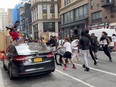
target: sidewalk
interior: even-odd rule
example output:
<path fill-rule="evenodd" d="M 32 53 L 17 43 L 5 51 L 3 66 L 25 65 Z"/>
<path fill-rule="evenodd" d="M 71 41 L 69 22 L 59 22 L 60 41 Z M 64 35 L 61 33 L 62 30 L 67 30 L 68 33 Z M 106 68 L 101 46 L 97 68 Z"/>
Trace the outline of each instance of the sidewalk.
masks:
<path fill-rule="evenodd" d="M 3 77 L 1 69 L 1 66 L 0 69 L 0 87 L 5 87 L 4 84 Z M 0 60 L 0 65 L 2 63 Z"/>

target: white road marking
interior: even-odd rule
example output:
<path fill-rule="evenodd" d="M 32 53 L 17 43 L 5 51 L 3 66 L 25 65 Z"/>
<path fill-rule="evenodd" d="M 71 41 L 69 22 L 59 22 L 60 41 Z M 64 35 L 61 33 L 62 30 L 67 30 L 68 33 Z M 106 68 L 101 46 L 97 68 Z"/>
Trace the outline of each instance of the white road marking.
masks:
<path fill-rule="evenodd" d="M 57 69 L 55 71 L 59 72 L 59 73 L 64 75 L 70 78 L 72 78 L 72 79 L 84 84 L 89 87 L 96 87 L 92 85 L 81 80 L 69 75 L 70 74 L 67 74 Z"/>
<path fill-rule="evenodd" d="M 91 67 L 89 68 L 95 71 L 101 72 L 107 74 L 114 76 L 116 76 L 116 74 L 114 73 L 113 73 L 106 71 L 94 68 Z M 82 66 L 81 64 L 76 64 L 75 62 L 75 65 L 83 67 Z"/>
<path fill-rule="evenodd" d="M 2 74 L 1 68 L 0 70 L 0 87 L 5 87 L 4 84 Z"/>

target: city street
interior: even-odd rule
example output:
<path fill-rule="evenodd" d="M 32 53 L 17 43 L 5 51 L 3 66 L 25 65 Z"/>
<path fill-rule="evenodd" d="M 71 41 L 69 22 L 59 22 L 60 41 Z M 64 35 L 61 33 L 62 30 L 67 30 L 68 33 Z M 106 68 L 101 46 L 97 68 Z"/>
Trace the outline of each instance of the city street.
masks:
<path fill-rule="evenodd" d="M 76 61 L 75 63 L 77 68 L 78 69 L 74 70 L 72 69 L 70 63 L 69 65 L 69 69 L 67 71 L 63 71 L 61 66 L 57 66 L 56 64 L 56 71 L 54 73 L 47 75 L 36 76 L 32 77 L 22 78 L 17 79 L 13 81 L 10 80 L 7 73 L 2 67 L 2 61 L 0 64 L 1 69 L 3 78 L 3 82 L 5 86 L 6 87 L 116 87 L 116 68 L 115 70 L 116 62 L 116 53 L 112 53 L 113 61 L 112 63 L 108 61 L 108 59 L 103 52 L 99 52 L 98 54 L 99 62 L 98 60 L 98 65 L 96 66 L 93 65 L 93 62 L 91 58 L 89 58 L 89 63 L 91 67 L 91 68 L 90 72 L 85 72 L 81 65 L 83 64 Z"/>

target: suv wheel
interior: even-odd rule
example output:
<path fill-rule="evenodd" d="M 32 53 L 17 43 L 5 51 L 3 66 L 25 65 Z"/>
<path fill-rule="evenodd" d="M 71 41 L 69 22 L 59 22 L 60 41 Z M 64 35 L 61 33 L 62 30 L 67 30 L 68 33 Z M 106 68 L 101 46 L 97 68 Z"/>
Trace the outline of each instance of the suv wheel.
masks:
<path fill-rule="evenodd" d="M 9 76 L 11 80 L 15 80 L 14 79 L 12 72 L 12 68 L 13 67 L 9 66 Z"/>

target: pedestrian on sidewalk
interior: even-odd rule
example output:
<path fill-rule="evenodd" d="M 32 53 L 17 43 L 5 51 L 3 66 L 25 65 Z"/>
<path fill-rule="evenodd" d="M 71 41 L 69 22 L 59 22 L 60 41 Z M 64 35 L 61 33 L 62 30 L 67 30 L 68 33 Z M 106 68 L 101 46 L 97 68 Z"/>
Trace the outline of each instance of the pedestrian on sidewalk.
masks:
<path fill-rule="evenodd" d="M 89 39 L 90 43 L 89 48 L 89 52 L 94 62 L 94 65 L 97 65 L 97 62 L 93 53 L 92 49 L 91 40 L 91 36 L 89 34 L 89 30 L 86 30 L 85 33 L 85 37 L 87 37 Z"/>
<path fill-rule="evenodd" d="M 65 38 L 65 42 L 63 46 L 65 48 L 65 52 L 62 58 L 62 59 L 64 66 L 63 70 L 67 70 L 68 66 L 66 64 L 65 58 L 70 60 L 70 61 L 73 66 L 73 67 L 71 68 L 76 69 L 76 67 L 73 62 L 72 57 L 72 52 L 71 45 L 69 41 L 70 41 L 69 38 Z"/>
<path fill-rule="evenodd" d="M 112 62 L 112 58 L 109 50 L 110 41 L 108 37 L 106 32 L 102 32 L 102 37 L 100 38 L 100 42 L 102 45 L 103 50 L 105 54 L 109 57 L 109 61 Z"/>
<path fill-rule="evenodd" d="M 79 41 L 77 36 L 76 35 L 74 39 L 71 43 L 72 51 L 72 59 L 74 63 L 74 59 L 77 58 L 77 61 L 80 61 L 78 50 L 80 49 L 78 49 Z"/>
<path fill-rule="evenodd" d="M 84 61 L 83 68 L 85 68 L 85 71 L 89 71 L 90 69 L 89 68 L 88 59 L 88 55 L 89 51 L 90 41 L 85 35 L 87 33 L 83 32 L 81 34 L 81 38 L 79 42 L 79 45 L 82 50 L 82 57 Z"/>

